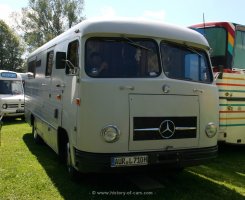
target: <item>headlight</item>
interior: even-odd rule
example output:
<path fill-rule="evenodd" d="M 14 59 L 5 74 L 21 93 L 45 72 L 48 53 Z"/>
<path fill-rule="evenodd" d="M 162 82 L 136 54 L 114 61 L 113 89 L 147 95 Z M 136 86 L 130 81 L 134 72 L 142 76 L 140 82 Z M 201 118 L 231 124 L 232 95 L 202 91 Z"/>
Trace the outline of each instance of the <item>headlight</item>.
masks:
<path fill-rule="evenodd" d="M 217 126 L 213 123 L 212 122 L 208 123 L 208 125 L 206 127 L 205 131 L 208 137 L 211 138 L 215 136 L 217 132 Z"/>
<path fill-rule="evenodd" d="M 7 109 L 7 104 L 3 104 L 2 107 L 3 109 Z"/>
<path fill-rule="evenodd" d="M 107 126 L 101 130 L 101 134 L 104 140 L 109 143 L 115 142 L 119 139 L 120 133 L 119 129 L 115 126 L 109 125 Z"/>

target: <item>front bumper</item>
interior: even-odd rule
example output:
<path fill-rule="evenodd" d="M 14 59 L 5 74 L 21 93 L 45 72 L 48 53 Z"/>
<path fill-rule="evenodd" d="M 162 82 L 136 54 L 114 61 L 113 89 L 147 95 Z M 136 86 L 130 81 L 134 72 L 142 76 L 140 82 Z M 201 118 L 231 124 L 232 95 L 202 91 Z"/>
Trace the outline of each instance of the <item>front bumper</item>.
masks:
<path fill-rule="evenodd" d="M 138 152 L 130 153 L 115 153 L 117 154 L 109 153 L 91 153 L 80 151 L 75 148 L 75 158 L 76 168 L 81 172 L 114 172 L 122 170 L 122 171 L 126 171 L 151 168 L 151 167 L 172 168 L 180 168 L 192 166 L 201 164 L 206 162 L 211 159 L 216 158 L 218 150 L 218 146 L 213 146 L 213 147 L 190 149 L 179 150 L 167 151 L 142 152 L 136 153 Z M 148 155 L 148 166 L 121 167 L 113 168 L 111 166 L 111 157 L 137 156 L 141 155 Z"/>
<path fill-rule="evenodd" d="M 3 110 L 0 112 L 4 115 L 3 116 L 9 117 L 13 117 L 24 116 L 24 109 L 16 109 L 14 110 Z"/>

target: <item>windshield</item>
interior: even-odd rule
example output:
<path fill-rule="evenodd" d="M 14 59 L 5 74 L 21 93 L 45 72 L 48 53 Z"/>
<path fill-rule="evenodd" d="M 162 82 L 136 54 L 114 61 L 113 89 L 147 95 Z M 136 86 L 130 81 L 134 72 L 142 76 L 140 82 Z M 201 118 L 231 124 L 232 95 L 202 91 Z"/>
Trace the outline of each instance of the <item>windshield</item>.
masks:
<path fill-rule="evenodd" d="M 212 63 L 214 66 L 218 66 L 221 65 L 226 66 L 226 62 L 225 58 L 226 54 L 226 49 L 227 33 L 225 29 L 221 27 L 208 27 L 206 28 L 194 29 L 206 37 L 212 50 L 211 51 L 211 57 Z"/>
<path fill-rule="evenodd" d="M 23 94 L 23 88 L 22 81 L 10 80 L 0 80 L 0 94 L 5 94 L 16 95 Z"/>
<path fill-rule="evenodd" d="M 210 83 L 212 80 L 212 75 L 211 68 L 209 64 L 208 58 L 205 52 L 191 47 L 183 46 L 162 42 L 161 43 L 161 51 L 162 65 L 165 73 L 169 78 L 185 80 Z"/>
<path fill-rule="evenodd" d="M 85 69 L 88 76 L 99 78 L 131 78 L 154 77 L 160 75 L 161 71 L 158 53 L 159 52 L 157 43 L 155 41 L 148 39 L 134 39 L 124 37 L 126 38 L 90 38 L 86 43 L 86 47 L 85 54 L 86 52 Z"/>

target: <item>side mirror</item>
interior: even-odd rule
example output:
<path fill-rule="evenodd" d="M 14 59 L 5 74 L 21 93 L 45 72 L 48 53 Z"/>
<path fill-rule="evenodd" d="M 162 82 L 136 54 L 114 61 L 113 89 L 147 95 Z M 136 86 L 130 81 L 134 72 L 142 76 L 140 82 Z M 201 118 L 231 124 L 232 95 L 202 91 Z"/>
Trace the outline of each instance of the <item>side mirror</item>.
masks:
<path fill-rule="evenodd" d="M 66 65 L 66 53 L 64 52 L 56 52 L 56 64 L 55 62 L 56 69 L 64 69 Z"/>

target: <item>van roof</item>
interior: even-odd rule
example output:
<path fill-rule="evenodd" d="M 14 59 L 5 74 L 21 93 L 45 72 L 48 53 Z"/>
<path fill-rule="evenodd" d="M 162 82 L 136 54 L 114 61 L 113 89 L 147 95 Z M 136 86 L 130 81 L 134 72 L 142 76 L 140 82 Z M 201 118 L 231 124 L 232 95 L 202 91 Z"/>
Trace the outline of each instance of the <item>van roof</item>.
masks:
<path fill-rule="evenodd" d="M 73 35 L 79 34 L 81 36 L 92 35 L 96 36 L 100 35 L 107 36 L 116 36 L 114 35 L 129 37 L 144 37 L 159 38 L 164 39 L 170 41 L 189 44 L 196 45 L 203 48 L 208 49 L 209 47 L 208 43 L 204 37 L 200 34 L 195 31 L 191 30 L 187 28 L 174 25 L 167 24 L 159 22 L 153 21 L 126 20 L 122 19 L 123 20 L 85 20 L 53 39 L 36 50 L 28 57 L 30 57 L 43 50 L 53 46 L 65 39 L 67 39 Z"/>

